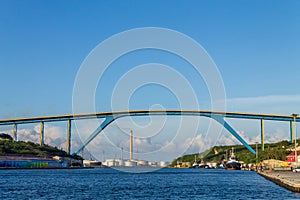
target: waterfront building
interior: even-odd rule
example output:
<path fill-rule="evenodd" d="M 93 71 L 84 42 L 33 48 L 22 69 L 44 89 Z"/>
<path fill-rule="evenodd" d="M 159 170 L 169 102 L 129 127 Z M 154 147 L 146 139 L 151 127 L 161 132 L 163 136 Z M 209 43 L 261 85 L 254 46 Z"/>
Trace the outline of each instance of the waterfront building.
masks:
<path fill-rule="evenodd" d="M 287 157 L 286 161 L 284 162 L 286 162 L 290 165 L 295 163 L 296 162 L 295 155 L 295 151 L 292 151 Z M 300 150 L 297 150 L 297 161 L 300 165 Z"/>
<path fill-rule="evenodd" d="M 268 159 L 270 160 L 265 160 L 261 162 L 261 166 L 263 166 L 267 168 L 267 169 L 271 169 L 284 167 L 285 163 L 284 165 L 285 161 L 278 160 L 272 159 Z"/>
<path fill-rule="evenodd" d="M 22 154 L 18 155 L 14 154 L 12 155 L 6 154 L 8 155 L 0 155 L 0 168 L 65 168 L 77 166 L 80 167 L 82 166 L 82 160 L 72 159 L 74 158 L 56 156 L 52 157 L 44 157 L 32 155 Z"/>
<path fill-rule="evenodd" d="M 94 160 L 83 160 L 83 167 L 101 167 L 102 163 L 100 161 Z"/>
<path fill-rule="evenodd" d="M 52 158 L 46 157 L 40 157 L 28 155 L 0 155 L 0 168 L 57 168 L 64 167 L 60 162 Z"/>
<path fill-rule="evenodd" d="M 189 162 L 178 162 L 176 166 L 178 168 L 187 168 L 191 167 L 191 163 Z"/>
<path fill-rule="evenodd" d="M 52 158 L 56 160 L 60 163 L 61 167 L 82 167 L 83 165 L 83 160 L 75 159 L 68 157 L 55 156 Z"/>

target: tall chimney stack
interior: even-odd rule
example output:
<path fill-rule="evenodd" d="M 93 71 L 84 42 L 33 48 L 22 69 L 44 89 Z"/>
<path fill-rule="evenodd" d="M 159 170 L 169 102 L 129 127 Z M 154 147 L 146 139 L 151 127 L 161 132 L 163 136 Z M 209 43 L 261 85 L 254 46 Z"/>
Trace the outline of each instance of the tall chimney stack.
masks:
<path fill-rule="evenodd" d="M 133 158 L 133 134 L 131 129 L 130 134 L 130 160 L 134 159 Z"/>

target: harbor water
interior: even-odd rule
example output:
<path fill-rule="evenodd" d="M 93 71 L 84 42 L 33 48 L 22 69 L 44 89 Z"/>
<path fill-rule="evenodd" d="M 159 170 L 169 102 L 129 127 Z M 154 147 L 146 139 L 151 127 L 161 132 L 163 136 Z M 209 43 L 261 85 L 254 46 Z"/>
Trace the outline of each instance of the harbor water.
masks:
<path fill-rule="evenodd" d="M 254 172 L 248 171 L 237 171 L 205 169 L 163 169 L 146 173 L 126 173 L 118 170 L 107 168 L 97 168 L 93 169 L 75 169 L 23 170 L 0 170 L 0 199 L 99 199 L 202 199 L 200 198 L 209 199 L 299 199 L 300 195 L 292 192 L 269 181 Z M 138 168 L 133 170 L 139 170 Z"/>

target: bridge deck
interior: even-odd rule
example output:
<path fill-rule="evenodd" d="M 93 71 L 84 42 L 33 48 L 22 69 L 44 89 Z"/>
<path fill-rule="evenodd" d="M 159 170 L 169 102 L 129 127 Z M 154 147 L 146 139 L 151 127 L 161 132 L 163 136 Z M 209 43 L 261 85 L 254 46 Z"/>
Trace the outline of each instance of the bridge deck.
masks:
<path fill-rule="evenodd" d="M 71 114 L 52 116 L 44 116 L 23 118 L 19 118 L 1 119 L 0 121 L 0 125 L 4 125 L 21 124 L 27 123 L 50 122 L 60 121 L 75 120 L 90 119 L 101 118 L 105 118 L 109 116 L 137 116 L 160 115 L 173 115 L 178 116 L 182 115 L 187 116 L 208 116 L 206 117 L 215 116 L 220 116 L 228 118 L 232 118 L 255 119 L 273 120 L 282 121 L 293 121 L 294 117 L 290 115 L 266 114 L 245 113 L 239 112 L 226 112 L 216 111 L 194 110 L 164 110 L 166 111 L 160 110 L 130 110 L 128 111 L 102 112 L 93 113 L 85 114 Z M 299 116 L 294 119 L 298 122 L 300 121 Z"/>

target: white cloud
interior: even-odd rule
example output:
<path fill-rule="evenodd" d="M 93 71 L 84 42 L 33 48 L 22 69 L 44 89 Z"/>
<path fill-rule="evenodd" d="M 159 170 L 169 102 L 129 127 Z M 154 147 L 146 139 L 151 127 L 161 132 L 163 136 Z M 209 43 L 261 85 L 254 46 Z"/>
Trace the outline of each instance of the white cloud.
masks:
<path fill-rule="evenodd" d="M 267 96 L 251 97 L 239 98 L 235 98 L 229 99 L 228 98 L 227 103 L 233 102 L 237 102 L 246 104 L 253 103 L 269 103 L 286 102 L 300 102 L 300 95 L 269 95 Z"/>
<path fill-rule="evenodd" d="M 19 141 L 30 141 L 35 143 L 39 143 L 39 133 L 34 130 L 30 129 L 21 129 L 17 131 L 17 134 L 18 132 L 17 137 Z"/>
<path fill-rule="evenodd" d="M 66 148 L 66 130 L 59 126 L 55 126 L 47 124 L 45 124 L 44 129 L 44 143 L 53 146 L 64 149 Z M 40 144 L 40 126 L 38 125 L 33 126 L 35 127 L 29 128 L 18 128 L 17 133 L 18 142 L 19 141 L 29 141 Z M 80 141 L 79 143 L 76 139 L 72 139 L 71 142 L 71 148 L 75 149 L 79 147 Z M 10 130 L 8 131 L 1 131 L 3 132 L 12 135 L 12 131 Z"/>

